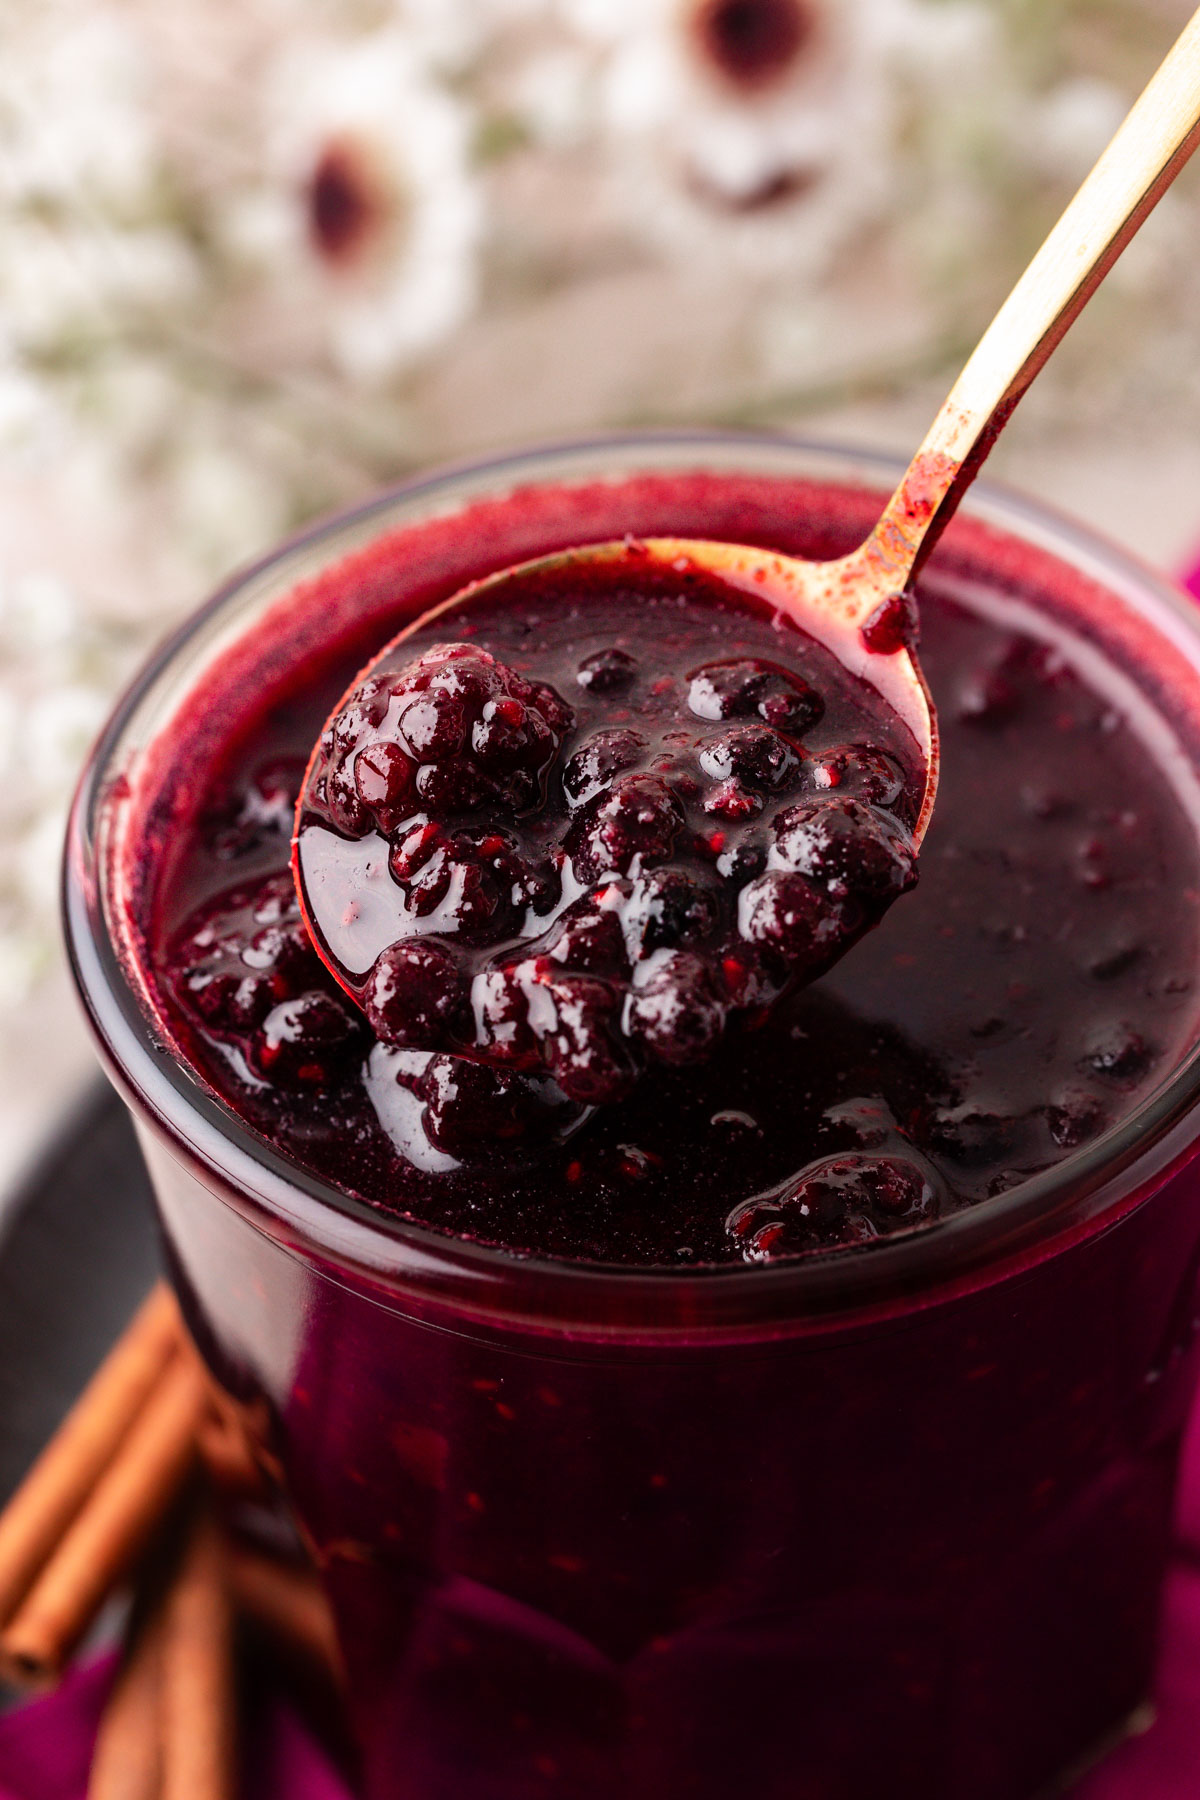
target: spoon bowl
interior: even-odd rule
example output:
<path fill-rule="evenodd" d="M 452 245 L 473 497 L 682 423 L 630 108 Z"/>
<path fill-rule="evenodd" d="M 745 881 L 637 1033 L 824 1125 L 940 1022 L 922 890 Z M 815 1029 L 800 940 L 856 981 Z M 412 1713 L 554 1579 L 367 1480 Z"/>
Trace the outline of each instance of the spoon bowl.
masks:
<path fill-rule="evenodd" d="M 608 565 L 616 575 L 625 564 L 633 575 L 654 568 L 686 578 L 691 573 L 704 572 L 780 614 L 828 650 L 845 670 L 875 692 L 911 735 L 922 767 L 924 784 L 912 834 L 915 846 L 923 839 L 934 806 L 939 768 L 938 732 L 932 700 L 915 654 L 915 609 L 905 595 L 894 593 L 882 573 L 862 566 L 863 551 L 833 562 L 812 562 L 756 547 L 709 540 L 656 537 L 612 541 L 576 547 L 508 567 L 473 583 L 415 620 L 380 652 L 371 665 L 395 659 L 395 652 L 405 641 L 434 627 L 449 641 L 472 633 L 471 612 L 482 598 L 493 601 L 534 581 Z"/>

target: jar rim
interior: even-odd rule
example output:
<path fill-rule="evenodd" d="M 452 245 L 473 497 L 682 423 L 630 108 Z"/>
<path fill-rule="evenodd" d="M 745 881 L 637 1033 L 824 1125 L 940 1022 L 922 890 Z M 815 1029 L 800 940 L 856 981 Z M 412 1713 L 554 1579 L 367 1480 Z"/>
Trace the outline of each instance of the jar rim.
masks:
<path fill-rule="evenodd" d="M 110 1073 L 132 1107 L 217 1194 L 305 1258 L 367 1281 L 381 1294 L 425 1302 L 448 1321 L 493 1319 L 551 1331 L 647 1338 L 775 1335 L 840 1325 L 950 1297 L 1039 1259 L 1053 1243 L 1108 1222 L 1152 1193 L 1190 1155 L 1200 1090 L 1200 1040 L 1122 1120 L 1054 1166 L 940 1220 L 865 1246 L 766 1265 L 729 1264 L 675 1269 L 538 1257 L 468 1240 L 382 1212 L 292 1162 L 241 1118 L 165 1046 L 114 942 L 104 904 L 102 812 L 130 730 L 206 628 L 264 580 L 281 596 L 301 580 L 300 564 L 319 551 L 326 567 L 433 498 L 453 505 L 543 479 L 561 485 L 601 474 L 707 466 L 704 459 L 725 454 L 725 469 L 890 491 L 903 468 L 899 458 L 798 437 L 716 431 L 665 431 L 590 437 L 457 464 L 402 482 L 300 532 L 227 581 L 152 654 L 119 700 L 81 777 L 69 823 L 62 895 L 68 956 L 89 1019 Z M 1152 622 L 1192 652 L 1200 678 L 1200 610 L 1165 579 L 1084 526 L 997 484 L 980 483 L 968 494 L 963 511 L 1089 575 L 1118 598 L 1159 615 Z"/>

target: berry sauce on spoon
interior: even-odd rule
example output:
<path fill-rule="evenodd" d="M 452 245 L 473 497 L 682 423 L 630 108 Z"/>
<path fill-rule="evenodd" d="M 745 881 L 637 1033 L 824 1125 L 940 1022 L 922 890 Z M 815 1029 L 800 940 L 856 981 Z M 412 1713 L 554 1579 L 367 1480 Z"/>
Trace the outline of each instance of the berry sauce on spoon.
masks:
<path fill-rule="evenodd" d="M 916 880 L 914 832 L 925 784 L 920 748 L 881 696 L 781 613 L 702 568 L 669 569 L 630 548 L 621 559 L 531 568 L 496 592 L 486 587 L 389 643 L 352 685 L 331 714 L 309 764 L 297 808 L 294 869 L 303 917 L 320 958 L 384 1044 L 425 1052 L 450 1052 L 504 1071 L 549 1076 L 567 1100 L 585 1107 L 623 1100 L 648 1065 L 686 1066 L 706 1061 L 732 1021 L 752 1026 L 785 991 L 823 974 Z"/>

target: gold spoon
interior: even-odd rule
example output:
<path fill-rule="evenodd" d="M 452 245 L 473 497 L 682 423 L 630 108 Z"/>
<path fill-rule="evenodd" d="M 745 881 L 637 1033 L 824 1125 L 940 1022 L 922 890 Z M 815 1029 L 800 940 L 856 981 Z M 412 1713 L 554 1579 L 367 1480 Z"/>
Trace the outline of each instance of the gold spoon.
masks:
<path fill-rule="evenodd" d="M 637 563 L 706 570 L 788 614 L 799 628 L 827 647 L 844 667 L 875 689 L 911 732 L 925 768 L 925 785 L 914 834 L 919 845 L 932 814 L 939 769 L 938 734 L 931 700 L 913 648 L 906 591 L 1026 389 L 1200 141 L 1200 15 L 1197 11 L 998 312 L 953 387 L 868 539 L 853 552 L 833 562 L 812 562 L 752 547 L 702 540 L 657 537 L 637 542 Z M 453 615 L 534 575 L 621 560 L 630 555 L 629 545 L 618 542 L 583 546 L 514 566 L 472 585 L 417 619 L 379 655 L 436 620 L 454 637 Z"/>

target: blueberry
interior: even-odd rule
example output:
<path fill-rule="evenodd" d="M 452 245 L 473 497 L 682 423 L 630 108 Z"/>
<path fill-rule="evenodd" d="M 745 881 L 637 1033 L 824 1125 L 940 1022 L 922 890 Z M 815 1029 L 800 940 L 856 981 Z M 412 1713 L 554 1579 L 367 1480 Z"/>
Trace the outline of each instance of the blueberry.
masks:
<path fill-rule="evenodd" d="M 1145 1074 L 1155 1059 L 1155 1051 L 1138 1032 L 1126 1023 L 1116 1022 L 1096 1033 L 1089 1046 L 1084 1059 L 1084 1067 L 1115 1082 L 1131 1081 Z"/>
<path fill-rule="evenodd" d="M 242 960 L 249 968 L 264 971 L 276 978 L 281 978 L 294 992 L 309 983 L 317 965 L 312 946 L 297 908 L 287 916 L 261 926 L 248 938 L 241 951 Z"/>
<path fill-rule="evenodd" d="M 922 1126 L 921 1139 L 943 1158 L 967 1168 L 993 1164 L 1015 1150 L 1021 1122 L 1015 1117 L 978 1099 L 969 1099 L 958 1104 L 938 1107 L 930 1111 Z"/>
<path fill-rule="evenodd" d="M 574 808 L 584 805 L 607 787 L 616 775 L 641 763 L 648 751 L 647 741 L 640 733 L 626 729 L 607 729 L 596 732 L 577 748 L 563 768 L 562 784 L 569 805 Z"/>
<path fill-rule="evenodd" d="M 899 764 L 887 753 L 867 745 L 852 744 L 839 746 L 814 756 L 804 767 L 804 779 L 807 786 L 818 791 L 836 790 L 838 794 L 858 797 L 880 807 L 892 807 L 901 797 L 904 790 L 904 776 Z"/>
<path fill-rule="evenodd" d="M 735 777 L 744 784 L 769 793 L 787 786 L 800 769 L 800 759 L 794 749 L 780 733 L 763 725 L 734 726 L 707 743 L 700 753 L 700 767 L 714 782 L 724 783 Z"/>
<path fill-rule="evenodd" d="M 674 1066 L 705 1061 L 719 1039 L 724 1027 L 726 1009 L 707 962 L 694 952 L 680 951 L 664 953 L 652 967 L 648 979 L 633 989 L 629 1003 L 626 1028 L 638 1038 L 649 1057 Z"/>
<path fill-rule="evenodd" d="M 787 871 L 770 871 L 747 885 L 740 894 L 738 919 L 740 935 L 749 944 L 761 949 L 788 973 L 815 971 L 829 959 L 842 933 L 841 917 L 835 903 L 805 876 Z"/>
<path fill-rule="evenodd" d="M 581 662 L 577 670 L 576 679 L 579 685 L 593 694 L 621 693 L 631 685 L 636 675 L 638 666 L 635 657 L 616 647 L 610 647 L 590 655 Z"/>
<path fill-rule="evenodd" d="M 311 798 L 341 831 L 360 837 L 374 826 L 387 835 L 396 829 L 413 798 L 443 823 L 489 806 L 521 813 L 540 803 L 548 771 L 574 721 L 570 709 L 547 684 L 531 682 L 483 650 L 467 643 L 437 646 L 402 668 L 368 676 L 347 698 L 323 738 Z"/>
<path fill-rule="evenodd" d="M 392 838 L 389 860 L 389 868 L 395 880 L 402 885 L 412 881 L 437 853 L 446 853 L 447 839 L 442 828 L 420 814 L 409 820 Z"/>
<path fill-rule="evenodd" d="M 597 974 L 618 979 L 627 976 L 629 966 L 621 919 L 616 909 L 595 904 L 591 898 L 577 904 L 558 923 L 549 952 L 555 961 L 575 972 Z"/>
<path fill-rule="evenodd" d="M 539 1059 L 539 1042 L 530 1021 L 530 1000 L 526 985 L 537 995 L 537 959 L 531 958 L 512 965 L 484 969 L 475 976 L 471 984 L 471 997 L 476 1025 L 476 1045 L 491 1064 L 527 1069 L 536 1065 Z"/>
<path fill-rule="evenodd" d="M 466 737 L 468 722 L 466 706 L 460 696 L 438 692 L 429 692 L 413 700 L 400 715 L 398 726 L 402 745 L 418 764 L 438 761 L 454 757 L 462 748 Z"/>
<path fill-rule="evenodd" d="M 592 882 L 605 873 L 629 874 L 636 866 L 666 860 L 684 823 L 681 805 L 661 776 L 633 774 L 618 778 L 607 792 L 595 799 L 573 826 L 567 840 L 577 878 Z"/>
<path fill-rule="evenodd" d="M 742 821 L 755 817 L 762 811 L 764 804 L 761 794 L 746 786 L 739 779 L 733 778 L 721 783 L 710 792 L 704 801 L 704 813 L 731 821 Z"/>
<path fill-rule="evenodd" d="M 1108 1121 L 1107 1111 L 1098 1097 L 1080 1089 L 1066 1089 L 1046 1109 L 1047 1123 L 1053 1140 L 1060 1148 L 1075 1149 L 1103 1130 Z"/>
<path fill-rule="evenodd" d="M 647 872 L 632 883 L 621 910 L 621 923 L 630 961 L 644 961 L 659 950 L 692 947 L 714 934 L 719 916 L 719 901 L 716 891 L 702 880 L 678 868 L 660 868 Z"/>
<path fill-rule="evenodd" d="M 357 797 L 382 823 L 402 805 L 411 793 L 417 765 L 397 743 L 384 740 L 367 744 L 353 759 L 353 781 Z"/>
<path fill-rule="evenodd" d="M 204 824 L 215 854 L 221 860 L 230 860 L 249 853 L 270 842 L 289 839 L 292 833 L 295 808 L 305 768 L 304 760 L 298 757 L 280 756 L 268 760 L 257 768 L 243 788 L 213 816 L 206 817 Z"/>
<path fill-rule="evenodd" d="M 421 1048 L 438 1047 L 462 1038 L 470 1028 L 466 985 L 452 952 L 440 945 L 424 939 L 395 943 L 383 951 L 372 968 L 363 1001 L 367 1019 L 379 1039 L 393 1044 Z"/>
<path fill-rule="evenodd" d="M 607 983 L 585 976 L 565 976 L 542 984 L 542 998 L 549 1004 L 545 1028 L 541 1033 L 543 1059 L 562 1091 L 571 1099 L 588 1106 L 611 1103 L 626 1097 L 632 1088 L 636 1072 L 627 1051 L 619 1045 L 615 989 Z"/>
<path fill-rule="evenodd" d="M 796 740 L 823 716 L 823 700 L 799 674 L 767 658 L 716 657 L 687 676 L 687 718 L 679 679 L 611 644 L 566 667 L 590 728 L 576 741 L 573 709 L 552 689 L 467 642 L 439 645 L 401 666 L 377 668 L 349 696 L 323 736 L 298 829 L 326 823 L 345 835 L 386 839 L 386 877 L 373 842 L 358 857 L 383 905 L 362 909 L 369 921 L 385 919 L 389 877 L 399 938 L 376 961 L 361 1002 L 380 1040 L 440 1057 L 437 1094 L 518 1095 L 517 1077 L 553 1081 L 577 1108 L 622 1099 L 643 1064 L 687 1065 L 710 1053 L 734 1011 L 756 1023 L 788 982 L 822 972 L 834 955 L 914 879 L 912 846 L 899 821 L 881 809 L 902 798 L 903 776 L 886 753 L 855 743 L 812 759 Z M 302 980 L 268 945 L 269 987 L 261 992 L 214 986 L 210 1004 L 251 1020 L 256 1031 Z M 456 1071 L 452 1057 L 465 1056 L 505 1073 L 508 1088 Z M 601 724 L 595 702 L 638 686 L 637 710 L 618 700 Z M 440 1123 L 441 1097 L 429 1115 L 447 1143 L 456 1126 Z M 310 865 L 315 872 L 330 846 L 318 841 Z M 883 1229 L 875 1210 L 861 1229 Z"/>
<path fill-rule="evenodd" d="M 916 881 L 916 857 L 910 838 L 895 819 L 855 798 L 796 804 L 777 815 L 774 822 L 775 844 L 771 861 L 802 874 L 837 898 L 852 896 L 874 902 L 886 901 L 910 887 Z"/>
<path fill-rule="evenodd" d="M 484 768 L 511 776 L 520 774 L 525 777 L 531 802 L 538 797 L 537 779 L 553 758 L 558 743 L 550 727 L 537 711 L 514 698 L 488 700 L 473 727 L 471 741 L 473 753 Z"/>
<path fill-rule="evenodd" d="M 448 819 L 495 807 L 501 798 L 499 785 L 471 760 L 450 757 L 424 763 L 418 769 L 415 782 L 416 793 L 424 809 Z M 531 793 L 522 771 L 517 771 L 512 786 L 519 801 L 524 801 Z"/>
<path fill-rule="evenodd" d="M 325 990 L 308 991 L 279 1003 L 265 1018 L 251 1047 L 250 1060 L 255 1069 L 278 1084 L 320 1088 L 328 1086 L 363 1048 L 365 1036 L 361 1020 L 341 998 Z"/>
<path fill-rule="evenodd" d="M 276 1005 L 308 989 L 332 988 L 332 982 L 308 940 L 289 872 L 285 871 L 229 890 L 197 911 L 174 940 L 170 958 L 173 984 L 182 1004 L 210 1030 L 222 1036 L 247 1040 Z"/>
<path fill-rule="evenodd" d="M 757 716 L 772 727 L 799 736 L 816 724 L 825 713 L 822 697 L 801 678 L 779 666 L 762 660 L 741 659 L 705 664 L 689 677 L 688 703 L 691 711 L 701 719 L 712 720 Z"/>
<path fill-rule="evenodd" d="M 728 1216 L 726 1228 L 748 1262 L 763 1262 L 873 1240 L 895 1229 L 928 1223 L 940 1214 L 942 1199 L 940 1184 L 933 1172 L 915 1158 L 902 1155 L 868 1156 L 853 1154 L 824 1159 L 805 1170 L 782 1190 L 744 1203 Z"/>
<path fill-rule="evenodd" d="M 269 976 L 240 975 L 201 968 L 187 971 L 180 982 L 181 997 L 204 1022 L 215 1030 L 239 1035 L 251 1031 L 262 1022 L 278 998 Z"/>
<path fill-rule="evenodd" d="M 446 1055 L 432 1056 L 418 1087 L 425 1102 L 424 1125 L 431 1142 L 460 1161 L 509 1155 L 527 1146 L 537 1146 L 564 1134 L 581 1118 L 581 1106 L 568 1100 L 549 1082 Z"/>
<path fill-rule="evenodd" d="M 326 770 L 318 780 L 318 792 L 333 826 L 345 835 L 353 837 L 363 836 L 372 828 L 373 818 L 372 809 L 361 799 L 349 762 L 344 762 Z"/>
<path fill-rule="evenodd" d="M 741 841 L 720 852 L 716 859 L 716 870 L 723 880 L 738 888 L 743 887 L 764 871 L 767 859 L 766 846 L 743 837 Z"/>

